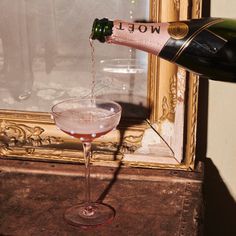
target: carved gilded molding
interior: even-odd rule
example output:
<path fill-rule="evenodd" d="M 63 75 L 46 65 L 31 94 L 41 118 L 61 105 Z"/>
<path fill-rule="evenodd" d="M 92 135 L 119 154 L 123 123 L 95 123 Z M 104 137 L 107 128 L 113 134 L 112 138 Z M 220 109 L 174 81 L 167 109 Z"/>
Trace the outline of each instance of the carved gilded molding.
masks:
<path fill-rule="evenodd" d="M 200 0 L 195 0 L 194 5 L 195 5 L 195 9 L 193 14 L 195 18 L 200 18 L 201 16 L 201 7 L 202 1 Z"/>
<path fill-rule="evenodd" d="M 40 146 L 40 145 L 51 143 L 51 137 L 48 137 L 48 139 L 43 139 L 41 136 L 42 134 L 45 130 L 39 126 L 35 126 L 31 127 L 23 124 L 16 124 L 16 123 L 4 120 L 0 120 L 0 135 L 3 140 L 6 140 L 9 146 L 21 146 L 25 145 L 34 146 Z"/>
<path fill-rule="evenodd" d="M 188 105 L 190 108 L 187 113 L 187 127 L 188 133 L 187 131 L 186 146 L 186 156 L 185 161 L 184 159 L 186 165 L 193 169 L 195 164 L 196 139 L 197 118 L 198 100 L 199 78 L 196 74 L 190 73 L 189 78 L 190 81 L 189 84 L 188 94 L 189 93 Z M 201 18 L 202 0 L 192 0 L 192 18 Z"/>
<path fill-rule="evenodd" d="M 174 7 L 176 10 L 177 11 L 181 10 L 180 9 L 180 0 L 173 0 L 174 2 Z"/>
<path fill-rule="evenodd" d="M 172 75 L 170 79 L 169 89 L 168 98 L 167 96 L 163 96 L 162 101 L 162 114 L 158 121 L 158 123 L 162 123 L 163 121 L 167 119 L 172 122 L 174 122 L 175 113 L 175 109 L 177 104 L 177 77 L 176 75 Z"/>
<path fill-rule="evenodd" d="M 31 123 L 29 120 L 27 124 L 22 121 L 19 124 L 19 117 L 23 118 L 20 111 L 18 115 L 17 112 L 9 112 L 7 117 L 11 120 L 5 119 L 0 119 L 0 158 L 13 158 L 42 160 L 70 162 L 83 162 L 83 153 L 81 144 L 74 139 L 66 135 L 64 137 L 62 132 L 56 129 L 54 124 L 50 119 L 48 114 L 47 119 L 39 113 L 39 119 L 37 119 L 36 114 L 32 114 L 31 119 L 40 121 L 40 124 Z M 94 142 L 94 148 L 92 161 L 101 164 L 103 160 L 108 165 L 110 165 L 112 161 L 121 161 L 125 153 L 132 153 L 140 147 L 145 125 L 141 125 L 140 127 L 132 127 L 131 130 L 124 128 L 125 131 L 120 132 L 122 136 L 115 131 L 111 132 L 110 138 L 107 135 Z M 15 119 L 18 121 L 11 121 Z"/>
<path fill-rule="evenodd" d="M 199 78 L 198 76 L 194 74 L 190 74 L 190 81 L 189 98 L 188 105 L 191 106 L 191 110 L 189 110 L 188 115 L 188 121 L 187 126 L 188 130 L 186 148 L 186 157 L 185 162 L 189 167 L 194 168 L 195 155 L 196 147 L 196 136 L 197 118 L 198 98 Z"/>
<path fill-rule="evenodd" d="M 13 148 L 18 147 L 22 147 L 24 148 L 26 153 L 31 154 L 34 152 L 34 147 L 38 147 L 44 145 L 56 144 L 61 143 L 63 142 L 61 138 L 59 137 L 47 136 L 43 137 L 43 133 L 46 131 L 41 127 L 36 125 L 37 126 L 26 125 L 21 123 L 20 124 L 3 119 L 1 120 L 0 121 L 0 156 L 2 155 L 6 155 L 12 152 L 13 152 Z"/>

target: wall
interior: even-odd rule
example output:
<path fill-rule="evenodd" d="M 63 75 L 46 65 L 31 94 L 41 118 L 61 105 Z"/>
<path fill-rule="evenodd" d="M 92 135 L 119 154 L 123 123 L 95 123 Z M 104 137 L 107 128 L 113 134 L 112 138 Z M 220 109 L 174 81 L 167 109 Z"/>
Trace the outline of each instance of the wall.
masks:
<path fill-rule="evenodd" d="M 212 161 L 218 170 L 220 175 L 234 199 L 236 200 L 236 103 L 235 105 L 236 97 L 236 83 L 222 82 L 218 82 L 209 80 L 209 90 L 208 113 L 208 124 L 207 147 L 207 155 Z M 236 0 L 211 0 L 211 16 L 219 16 L 231 18 L 236 18 Z"/>

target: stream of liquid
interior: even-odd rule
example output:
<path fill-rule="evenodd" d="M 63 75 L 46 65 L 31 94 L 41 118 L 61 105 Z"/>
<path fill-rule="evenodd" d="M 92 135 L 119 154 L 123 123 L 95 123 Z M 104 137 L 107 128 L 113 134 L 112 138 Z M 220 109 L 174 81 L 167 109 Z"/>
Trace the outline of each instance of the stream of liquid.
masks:
<path fill-rule="evenodd" d="M 95 93 L 96 77 L 95 61 L 95 54 L 94 41 L 90 36 L 89 40 L 91 49 L 91 60 L 92 64 L 91 69 L 92 78 L 91 91 L 91 97 L 93 101 L 95 98 Z"/>

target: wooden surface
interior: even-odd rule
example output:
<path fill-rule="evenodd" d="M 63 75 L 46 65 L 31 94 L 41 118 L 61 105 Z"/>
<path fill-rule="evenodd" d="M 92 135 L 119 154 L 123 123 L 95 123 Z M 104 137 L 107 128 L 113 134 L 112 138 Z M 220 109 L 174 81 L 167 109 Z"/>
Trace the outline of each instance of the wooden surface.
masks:
<path fill-rule="evenodd" d="M 0 192 L 0 235 L 17 235 L 21 236 L 34 235 L 94 235 L 98 236 L 123 235 L 146 235 L 150 236 L 155 235 L 168 235 L 172 236 L 179 235 L 198 235 L 201 224 L 202 174 L 193 172 L 128 168 L 91 167 L 92 177 L 91 183 L 92 187 L 92 199 L 98 201 L 111 205 L 116 211 L 116 217 L 112 223 L 89 231 L 83 230 L 69 225 L 64 221 L 63 216 L 64 211 L 69 207 L 83 201 L 84 197 L 84 188 L 83 165 L 54 164 L 35 162 L 29 162 L 9 160 L 1 160 L 0 169 L 1 173 Z"/>

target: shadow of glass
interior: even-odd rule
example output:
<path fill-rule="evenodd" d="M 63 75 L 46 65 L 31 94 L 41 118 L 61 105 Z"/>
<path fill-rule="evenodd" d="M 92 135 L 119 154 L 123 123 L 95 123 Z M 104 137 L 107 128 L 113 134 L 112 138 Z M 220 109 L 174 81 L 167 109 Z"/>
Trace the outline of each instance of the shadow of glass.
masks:
<path fill-rule="evenodd" d="M 213 235 L 216 236 L 236 236 L 236 203 L 229 191 L 227 187 L 221 177 L 219 172 L 214 164 L 211 159 L 207 158 L 206 157 L 205 166 L 204 193 L 205 207 L 205 221 L 204 223 L 205 227 L 204 231 L 204 235 L 209 236 Z"/>
<path fill-rule="evenodd" d="M 132 120 L 132 125 L 137 125 L 143 122 L 144 118 L 148 116 L 149 112 L 149 110 L 141 105 L 142 104 L 138 105 L 126 102 L 122 102 L 118 100 L 115 101 L 121 105 L 122 109 L 122 117 L 124 117 L 124 119 L 131 118 L 140 118 Z M 122 166 L 122 162 L 120 161 L 118 166 L 114 172 L 113 176 L 111 180 L 102 193 L 101 193 L 96 202 L 102 203 L 106 197 L 109 193 L 112 187 L 115 183 L 116 182 Z M 120 138 L 118 146 L 116 151 L 114 154 L 114 160 L 117 160 L 117 156 L 120 152 L 124 140 L 126 128 L 122 128 L 121 130 L 120 128 Z"/>

